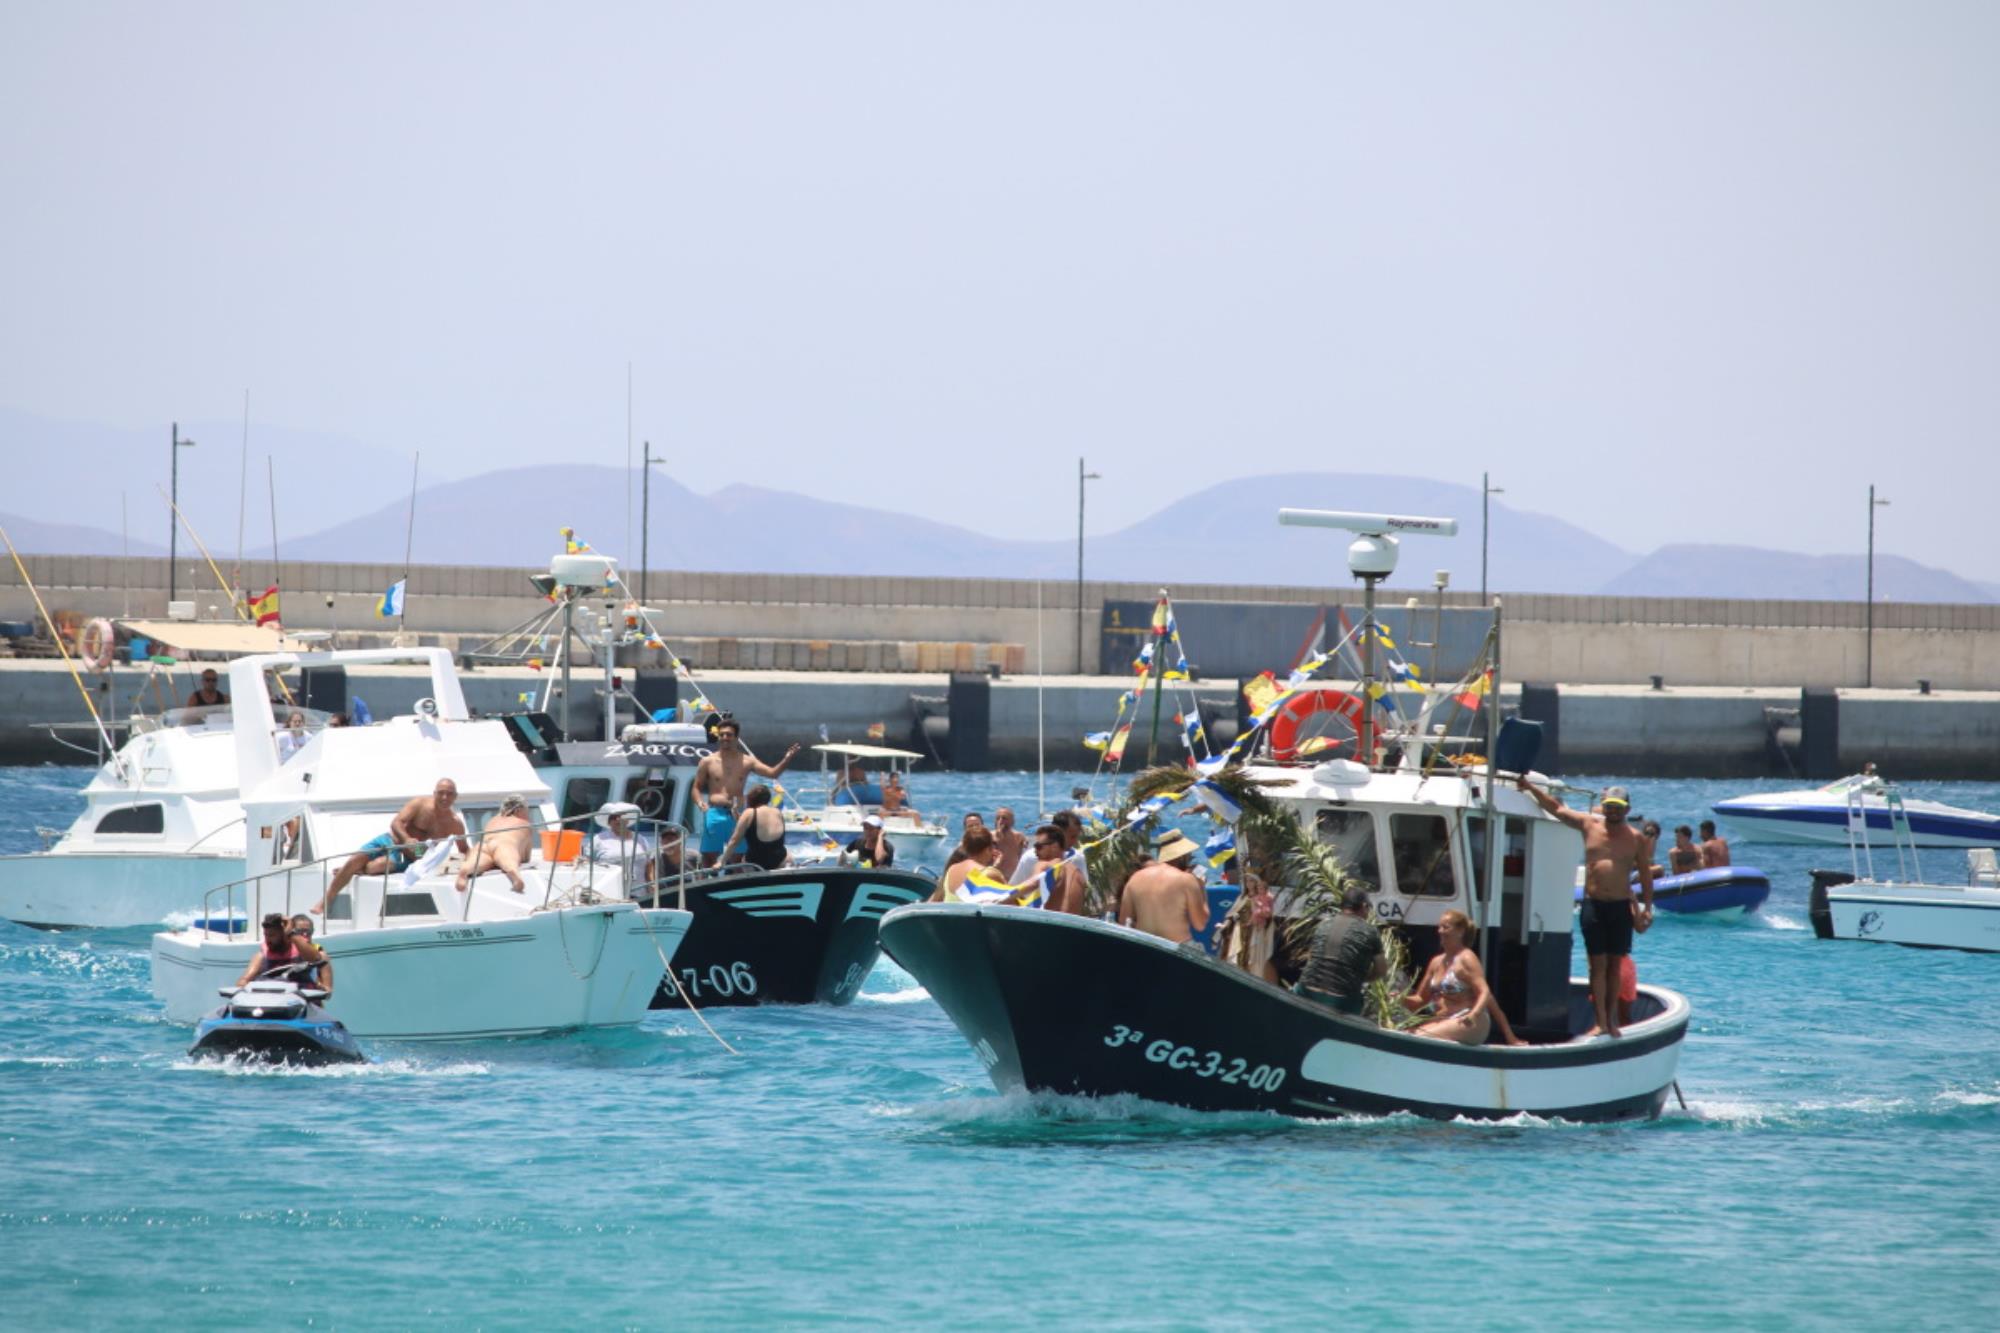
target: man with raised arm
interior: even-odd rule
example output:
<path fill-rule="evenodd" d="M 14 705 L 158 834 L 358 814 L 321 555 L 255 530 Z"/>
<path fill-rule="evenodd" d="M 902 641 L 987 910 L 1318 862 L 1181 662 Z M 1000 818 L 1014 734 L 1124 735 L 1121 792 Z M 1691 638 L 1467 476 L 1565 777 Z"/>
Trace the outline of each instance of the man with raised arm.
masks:
<path fill-rule="evenodd" d="M 757 759 L 741 742 L 740 725 L 732 718 L 725 716 L 715 726 L 716 750 L 701 760 L 695 772 L 693 800 L 701 815 L 701 864 L 705 867 L 716 865 L 734 830 L 747 779 L 753 773 L 772 780 L 780 776 L 799 751 L 800 746 L 794 742 L 774 766 Z"/>
<path fill-rule="evenodd" d="M 1596 1025 L 1586 1036 L 1602 1034 L 1615 1038 L 1621 1035 L 1618 1002 L 1621 959 L 1630 955 L 1634 930 L 1647 930 L 1653 919 L 1653 884 L 1649 851 L 1641 834 L 1628 821 L 1630 802 L 1625 787 L 1608 787 L 1600 802 L 1601 813 L 1586 813 L 1569 808 L 1521 774 L 1515 783 L 1555 819 L 1584 833 L 1585 897 L 1579 910 L 1579 922 L 1589 963 L 1589 984 Z M 1637 873 L 1644 902 L 1634 901 L 1630 882 Z"/>

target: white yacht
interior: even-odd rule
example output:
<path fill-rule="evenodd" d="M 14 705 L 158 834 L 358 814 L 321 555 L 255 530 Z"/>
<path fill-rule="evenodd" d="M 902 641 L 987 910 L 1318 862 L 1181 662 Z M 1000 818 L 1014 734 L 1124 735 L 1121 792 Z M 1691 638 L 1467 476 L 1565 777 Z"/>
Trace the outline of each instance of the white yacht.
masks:
<path fill-rule="evenodd" d="M 393 649 L 314 655 L 274 654 L 240 659 L 229 667 L 236 712 L 236 757 L 247 829 L 247 876 L 213 887 L 182 905 L 200 910 L 192 926 L 153 937 L 152 983 L 173 1021 L 194 1022 L 214 1007 L 217 990 L 233 982 L 259 947 L 258 921 L 269 911 L 313 916 L 318 941 L 335 963 L 336 987 L 326 1009 L 357 1037 L 409 1040 L 502 1036 L 637 1023 L 651 1002 L 692 916 L 677 910 L 643 910 L 630 899 L 636 868 L 578 857 L 581 831 L 559 826 L 549 791 L 503 721 L 471 719 L 447 650 Z M 382 833 L 409 798 L 430 793 L 443 777 L 457 785 L 459 812 L 474 835 L 508 795 L 522 795 L 541 833 L 516 893 L 502 874 L 487 873 L 459 891 L 450 839 L 402 873 L 359 876 L 320 912 L 330 881 L 353 850 Z M 264 676 L 269 671 L 334 662 L 423 662 L 429 666 L 432 692 L 413 714 L 366 727 L 325 728 L 281 761 Z"/>
<path fill-rule="evenodd" d="M 238 793 L 232 711 L 225 707 L 176 709 L 130 719 L 130 736 L 98 770 L 83 790 L 84 808 L 66 831 L 42 829 L 46 846 L 39 852 L 0 856 L 0 917 L 39 927 L 111 927 L 155 923 L 197 904 L 205 889 L 243 874 L 245 850 L 243 818 Z M 324 715 L 312 713 L 313 725 L 324 725 Z"/>
<path fill-rule="evenodd" d="M 1876 826 L 1873 805 L 1864 806 L 1862 792 L 1850 792 L 1848 827 L 1850 871 L 1813 870 L 1808 912 L 1818 938 L 1868 941 L 1979 952 L 2000 952 L 2000 866 L 1992 847 L 1966 848 L 1965 877 L 1960 884 L 1926 878 L 1912 827 L 1915 820 L 1892 785 L 1872 792 L 1886 811 L 1896 864 L 1892 873 L 1885 862 L 1878 876 L 1871 832 Z"/>

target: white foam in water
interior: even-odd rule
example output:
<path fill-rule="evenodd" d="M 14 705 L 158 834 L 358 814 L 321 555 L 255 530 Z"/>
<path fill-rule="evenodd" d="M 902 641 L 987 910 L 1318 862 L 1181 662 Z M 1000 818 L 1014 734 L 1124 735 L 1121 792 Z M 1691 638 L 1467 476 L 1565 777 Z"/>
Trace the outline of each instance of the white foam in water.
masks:
<path fill-rule="evenodd" d="M 182 1058 L 174 1061 L 169 1068 L 233 1076 L 295 1078 L 336 1078 L 390 1076 L 445 1078 L 485 1076 L 491 1072 L 490 1064 L 477 1061 L 461 1061 L 433 1064 L 403 1058 L 304 1067 L 233 1060 L 197 1060 Z"/>
<path fill-rule="evenodd" d="M 1809 924 L 1777 912 L 1764 912 L 1756 914 L 1756 918 L 1764 922 L 1772 929 L 1786 931 L 1801 931 L 1810 929 Z"/>
<path fill-rule="evenodd" d="M 1992 1091 L 1962 1090 L 1951 1089 L 1938 1094 L 1937 1100 L 1948 1105 L 1967 1106 L 1979 1106 L 2000 1105 L 2000 1094 Z"/>
<path fill-rule="evenodd" d="M 856 1000 L 884 1004 L 901 1004 L 930 999 L 929 992 L 920 986 L 916 986 L 909 989 L 883 992 L 862 992 Z"/>

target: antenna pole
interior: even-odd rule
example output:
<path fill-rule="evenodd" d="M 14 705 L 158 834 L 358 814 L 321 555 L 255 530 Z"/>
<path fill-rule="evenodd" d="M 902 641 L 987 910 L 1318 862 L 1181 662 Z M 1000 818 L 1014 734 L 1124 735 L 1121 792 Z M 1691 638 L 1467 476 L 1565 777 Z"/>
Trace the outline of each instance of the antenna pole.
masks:
<path fill-rule="evenodd" d="M 413 545 L 414 523 L 414 511 L 421 455 L 419 450 L 414 453 L 411 487 L 406 528 L 406 549 L 403 570 L 403 594 L 401 606 L 398 613 L 398 630 L 400 635 L 405 626 L 408 595 L 408 583 Z"/>
<path fill-rule="evenodd" d="M 1166 646 L 1165 625 L 1168 603 L 1167 589 L 1160 590 L 1151 632 L 1153 652 L 1149 675 L 1153 693 L 1153 706 L 1146 765 L 1151 768 L 1156 763 L 1157 737 L 1163 693 L 1164 651 Z"/>

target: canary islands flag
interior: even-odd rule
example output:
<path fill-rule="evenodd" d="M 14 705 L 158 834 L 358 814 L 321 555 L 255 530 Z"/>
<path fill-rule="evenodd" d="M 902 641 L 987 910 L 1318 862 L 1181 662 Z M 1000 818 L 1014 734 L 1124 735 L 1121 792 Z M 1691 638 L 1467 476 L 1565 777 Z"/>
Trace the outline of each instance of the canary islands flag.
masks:
<path fill-rule="evenodd" d="M 394 618 L 403 616 L 406 578 L 397 580 L 387 589 L 378 602 L 376 613 L 378 618 Z"/>
<path fill-rule="evenodd" d="M 249 610 L 258 626 L 280 623 L 279 597 L 279 589 L 277 585 L 272 585 L 261 595 L 249 600 Z"/>

